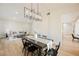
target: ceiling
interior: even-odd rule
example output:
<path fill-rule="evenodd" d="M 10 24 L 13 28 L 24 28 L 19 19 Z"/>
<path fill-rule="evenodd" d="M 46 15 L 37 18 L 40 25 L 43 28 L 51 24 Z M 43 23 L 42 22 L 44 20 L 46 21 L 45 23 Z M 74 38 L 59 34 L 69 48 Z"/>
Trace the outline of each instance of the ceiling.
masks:
<path fill-rule="evenodd" d="M 5 19 L 10 20 L 14 20 L 21 21 L 26 20 L 24 17 L 24 7 L 26 7 L 30 9 L 31 8 L 31 4 L 27 3 L 0 3 L 0 21 L 2 19 L 7 20 Z M 60 9 L 63 8 L 64 9 L 65 8 L 76 7 L 74 6 L 79 7 L 79 4 L 68 4 L 64 3 L 66 4 L 62 3 L 60 4 L 50 3 L 39 3 L 39 12 L 43 15 L 41 16 L 45 16 L 47 12 L 51 11 L 51 14 L 55 8 L 57 11 L 60 7 Z M 37 4 L 34 4 L 33 2 L 32 7 L 35 11 L 37 11 Z"/>

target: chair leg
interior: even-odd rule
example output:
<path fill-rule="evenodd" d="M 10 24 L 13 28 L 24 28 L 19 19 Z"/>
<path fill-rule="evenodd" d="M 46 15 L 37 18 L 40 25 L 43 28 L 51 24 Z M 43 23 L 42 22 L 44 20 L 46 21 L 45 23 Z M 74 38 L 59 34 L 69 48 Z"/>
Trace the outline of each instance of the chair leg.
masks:
<path fill-rule="evenodd" d="M 39 50 L 37 48 L 37 55 L 39 55 Z"/>
<path fill-rule="evenodd" d="M 33 52 L 31 52 L 31 56 L 34 56 Z"/>
<path fill-rule="evenodd" d="M 24 48 L 24 56 L 26 56 L 26 50 Z"/>
<path fill-rule="evenodd" d="M 74 41 L 74 38 L 71 40 Z"/>
<path fill-rule="evenodd" d="M 45 55 L 44 56 L 48 55 L 47 54 L 47 48 L 45 51 Z"/>
<path fill-rule="evenodd" d="M 27 57 L 29 55 L 29 51 L 27 51 Z"/>
<path fill-rule="evenodd" d="M 25 48 L 23 46 L 22 52 L 24 52 Z"/>

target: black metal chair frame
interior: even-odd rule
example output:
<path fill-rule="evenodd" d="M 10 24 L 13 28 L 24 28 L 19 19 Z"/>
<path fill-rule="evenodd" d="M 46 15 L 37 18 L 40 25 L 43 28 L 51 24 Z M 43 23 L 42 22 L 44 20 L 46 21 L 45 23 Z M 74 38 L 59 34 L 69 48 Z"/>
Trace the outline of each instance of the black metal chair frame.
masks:
<path fill-rule="evenodd" d="M 29 52 L 32 52 L 32 56 L 35 50 L 38 50 L 38 48 L 31 42 L 24 38 L 22 38 L 23 47 L 22 52 L 24 51 L 24 55 L 26 55 L 26 51 L 27 49 L 27 54 L 28 56 Z M 25 43 L 24 41 L 25 39 Z"/>
<path fill-rule="evenodd" d="M 45 50 L 47 51 L 46 54 L 44 56 L 48 55 L 49 56 L 57 56 L 60 45 L 60 41 L 58 45 L 56 45 L 56 49 L 50 48 L 52 49 L 47 50 L 49 51 Z"/>
<path fill-rule="evenodd" d="M 78 39 L 79 41 L 79 38 L 73 35 L 75 34 L 72 34 L 72 35 L 72 39 L 73 37 L 72 41 L 74 41 L 74 39 Z"/>

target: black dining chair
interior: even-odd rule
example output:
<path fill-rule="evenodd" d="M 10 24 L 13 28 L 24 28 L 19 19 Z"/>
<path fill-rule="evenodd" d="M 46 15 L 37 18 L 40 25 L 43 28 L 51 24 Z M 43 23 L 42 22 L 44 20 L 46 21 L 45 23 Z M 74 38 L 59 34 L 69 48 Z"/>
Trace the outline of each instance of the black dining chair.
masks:
<path fill-rule="evenodd" d="M 31 56 L 39 55 L 38 54 L 38 47 L 33 44 L 32 43 L 30 47 L 28 47 L 28 51 L 27 55 L 29 55 L 29 52 L 31 52 Z M 37 54 L 35 54 L 35 51 L 37 51 Z"/>
<path fill-rule="evenodd" d="M 73 37 L 72 41 L 74 41 L 74 39 L 78 39 L 79 41 L 79 38 L 73 35 L 75 34 L 72 34 L 72 35 L 72 39 Z"/>
<path fill-rule="evenodd" d="M 30 51 L 31 52 L 33 56 L 36 49 L 38 53 L 38 47 L 34 44 L 26 39 L 27 38 L 22 38 L 23 47 L 22 52 L 24 52 L 24 55 L 28 54 L 26 55 L 29 55 Z M 25 52 L 27 51 L 27 53 Z"/>
<path fill-rule="evenodd" d="M 27 46 L 25 38 L 22 38 L 23 47 L 22 52 L 23 52 L 26 46 Z"/>
<path fill-rule="evenodd" d="M 57 56 L 60 45 L 60 41 L 58 46 L 57 44 L 55 49 L 53 48 L 49 49 L 47 53 L 49 57 L 50 56 Z"/>
<path fill-rule="evenodd" d="M 31 44 L 26 38 L 22 38 L 23 47 L 22 52 L 24 52 L 24 55 L 26 55 L 26 51 L 27 51 Z"/>

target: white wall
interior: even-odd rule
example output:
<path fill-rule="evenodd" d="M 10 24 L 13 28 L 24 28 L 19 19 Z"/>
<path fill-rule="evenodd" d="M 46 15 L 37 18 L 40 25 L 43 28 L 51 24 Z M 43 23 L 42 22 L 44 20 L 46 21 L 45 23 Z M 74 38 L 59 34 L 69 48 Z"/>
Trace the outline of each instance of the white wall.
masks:
<path fill-rule="evenodd" d="M 29 27 L 27 22 L 19 22 L 18 20 L 18 22 L 10 20 L 0 20 L 0 32 L 1 32 L 14 31 L 29 31 Z"/>
<path fill-rule="evenodd" d="M 33 23 L 32 27 L 33 31 L 38 32 L 36 33 L 47 35 L 48 33 L 48 20 L 46 19 L 42 19 L 42 21 L 33 21 Z"/>
<path fill-rule="evenodd" d="M 51 38 L 57 42 L 55 43 L 57 43 L 62 40 L 61 25 L 61 14 L 58 13 L 60 12 L 53 10 L 54 11 L 50 13 L 52 14 L 48 17 L 50 17 L 48 20 L 49 24 L 48 22 L 48 34 L 49 38 Z"/>
<path fill-rule="evenodd" d="M 0 21 L 0 33 L 3 33 L 5 31 L 5 27 L 4 24 L 3 26 L 4 22 Z"/>
<path fill-rule="evenodd" d="M 0 32 L 10 31 L 8 30 L 13 31 L 29 31 L 29 21 L 27 21 L 27 18 L 24 18 L 24 7 L 28 5 L 24 4 L 20 4 L 14 3 L 13 4 L 11 3 L 7 3 L 3 4 L 4 3 L 0 4 Z"/>
<path fill-rule="evenodd" d="M 78 19 L 75 23 L 74 33 L 75 32 L 74 34 L 77 35 L 79 35 L 79 21 Z"/>

